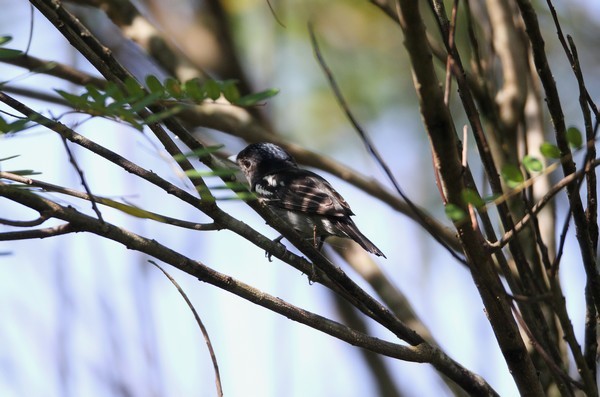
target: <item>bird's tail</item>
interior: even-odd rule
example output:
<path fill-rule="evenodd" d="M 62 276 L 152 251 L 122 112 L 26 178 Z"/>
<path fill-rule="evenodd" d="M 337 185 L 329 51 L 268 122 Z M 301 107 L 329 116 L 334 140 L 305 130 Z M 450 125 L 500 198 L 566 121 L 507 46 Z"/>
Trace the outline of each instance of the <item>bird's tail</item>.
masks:
<path fill-rule="evenodd" d="M 356 242 L 363 248 L 367 251 L 375 255 L 380 256 L 386 258 L 382 251 L 375 246 L 370 240 L 359 231 L 357 227 L 351 219 L 346 219 L 343 221 L 338 221 L 337 224 L 338 229 L 342 232 L 348 237 Z"/>

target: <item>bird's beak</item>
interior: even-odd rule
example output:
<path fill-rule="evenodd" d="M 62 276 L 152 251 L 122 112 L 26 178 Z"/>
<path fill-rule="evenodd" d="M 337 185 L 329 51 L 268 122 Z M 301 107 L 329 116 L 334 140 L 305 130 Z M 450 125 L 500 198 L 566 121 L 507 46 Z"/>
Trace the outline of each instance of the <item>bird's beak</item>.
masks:
<path fill-rule="evenodd" d="M 237 154 L 236 154 L 229 156 L 227 159 L 232 162 L 236 164 L 237 164 L 236 157 L 237 159 Z"/>

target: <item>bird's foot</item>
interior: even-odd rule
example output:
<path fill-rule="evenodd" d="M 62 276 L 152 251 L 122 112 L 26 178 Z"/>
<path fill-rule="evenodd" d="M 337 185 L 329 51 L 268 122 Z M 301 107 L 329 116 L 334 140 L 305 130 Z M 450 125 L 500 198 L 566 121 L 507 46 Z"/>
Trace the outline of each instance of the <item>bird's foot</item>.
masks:
<path fill-rule="evenodd" d="M 281 243 L 282 238 L 283 240 L 283 235 L 281 235 L 272 241 L 275 243 L 278 243 L 282 245 L 285 251 L 286 252 L 287 252 L 287 248 L 282 244 Z M 267 251 L 265 251 L 265 257 L 269 260 L 267 261 L 272 262 L 272 258 L 273 254 L 271 252 Z"/>

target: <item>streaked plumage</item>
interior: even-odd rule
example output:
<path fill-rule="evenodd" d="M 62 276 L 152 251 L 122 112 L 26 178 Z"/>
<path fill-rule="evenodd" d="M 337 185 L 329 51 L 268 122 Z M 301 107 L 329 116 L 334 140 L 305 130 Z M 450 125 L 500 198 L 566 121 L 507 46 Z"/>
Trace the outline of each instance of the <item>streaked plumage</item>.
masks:
<path fill-rule="evenodd" d="M 353 239 L 367 251 L 379 256 L 385 256 L 377 247 L 360 232 L 350 217 L 354 214 L 345 200 L 325 179 L 310 171 L 299 168 L 296 162 L 287 152 L 277 145 L 266 143 L 258 143 L 249 145 L 237 155 L 237 162 L 244 173 L 250 185 L 252 191 L 256 193 L 259 198 L 267 203 L 274 212 L 286 220 L 302 235 L 312 239 L 318 240 L 319 247 L 325 238 L 331 235 Z"/>

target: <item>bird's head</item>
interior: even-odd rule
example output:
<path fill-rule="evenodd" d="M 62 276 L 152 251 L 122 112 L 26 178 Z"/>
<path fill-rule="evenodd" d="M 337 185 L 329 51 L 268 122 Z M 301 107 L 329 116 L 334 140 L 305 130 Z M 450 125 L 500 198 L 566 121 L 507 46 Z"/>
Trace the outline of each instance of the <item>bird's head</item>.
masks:
<path fill-rule="evenodd" d="M 251 187 L 254 187 L 257 182 L 263 177 L 268 174 L 291 168 L 296 168 L 297 164 L 291 155 L 277 145 L 270 143 L 255 143 L 248 146 L 237 155 L 236 161 L 246 177 Z"/>

